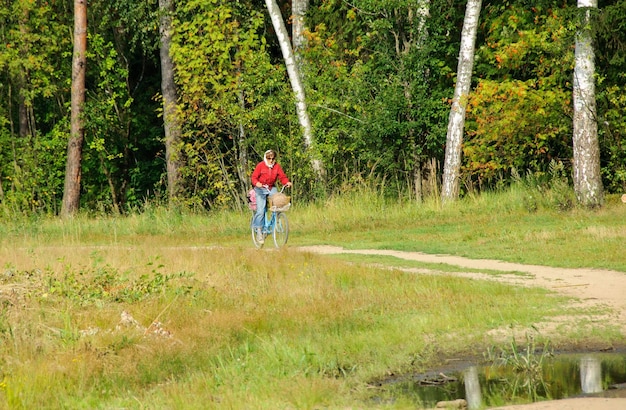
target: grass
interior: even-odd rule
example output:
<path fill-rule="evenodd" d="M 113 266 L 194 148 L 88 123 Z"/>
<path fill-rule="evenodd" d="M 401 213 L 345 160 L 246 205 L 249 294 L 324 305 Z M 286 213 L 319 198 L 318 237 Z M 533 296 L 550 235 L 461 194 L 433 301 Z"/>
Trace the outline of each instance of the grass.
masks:
<path fill-rule="evenodd" d="M 394 256 L 380 255 L 373 255 L 361 254 L 357 255 L 346 253 L 334 254 L 334 257 L 345 261 L 357 263 L 370 263 L 376 265 L 393 267 L 422 272 L 453 273 L 465 272 L 470 273 L 480 273 L 495 276 L 511 275 L 522 276 L 529 276 L 530 274 L 526 272 L 512 271 L 506 271 L 483 269 L 476 269 L 464 267 L 460 267 L 443 263 L 431 263 L 406 260 Z"/>
<path fill-rule="evenodd" d="M 415 404 L 376 400 L 385 395 L 371 386 L 388 375 L 428 370 L 447 357 L 479 354 L 496 343 L 490 329 L 530 328 L 536 323 L 569 314 L 585 318 L 587 314 L 567 307 L 566 300 L 545 291 L 438 275 L 416 275 L 387 267 L 407 265 L 376 257 L 361 262 L 297 251 L 296 246 L 323 243 L 349 247 L 413 250 L 559 266 L 602 267 L 626 271 L 621 255 L 626 236 L 626 207 L 613 200 L 602 210 L 557 212 L 541 208 L 530 212 L 515 200 L 516 193 L 468 199 L 442 210 L 435 203 L 421 205 L 389 201 L 367 192 L 344 195 L 314 206 L 294 206 L 289 214 L 292 233 L 287 249 L 254 251 L 248 235 L 249 213 L 221 212 L 208 215 L 191 215 L 159 209 L 124 217 L 79 216 L 71 220 L 13 217 L 0 224 L 0 408 L 255 408 L 414 408 Z M 623 336 L 598 324 L 585 324 L 585 330 L 575 328 L 550 336 L 554 346 L 571 339 L 582 342 L 623 343 Z M 455 268 L 410 263 L 414 267 L 445 273 Z"/>
<path fill-rule="evenodd" d="M 513 262 L 564 267 L 587 267 L 611 269 L 626 272 L 626 260 L 623 256 L 623 250 L 626 244 L 626 206 L 616 197 L 607 197 L 607 205 L 599 210 L 574 209 L 565 212 L 550 208 L 541 208 L 532 212 L 527 210 L 516 191 L 503 194 L 485 194 L 480 197 L 461 201 L 441 210 L 437 203 L 415 204 L 391 202 L 375 197 L 368 203 L 357 198 L 343 197 L 334 199 L 315 211 L 320 216 L 304 215 L 302 241 L 307 244 L 318 243 L 334 244 L 352 249 L 363 248 L 391 249 L 439 254 L 452 254 L 466 257 L 496 259 Z"/>

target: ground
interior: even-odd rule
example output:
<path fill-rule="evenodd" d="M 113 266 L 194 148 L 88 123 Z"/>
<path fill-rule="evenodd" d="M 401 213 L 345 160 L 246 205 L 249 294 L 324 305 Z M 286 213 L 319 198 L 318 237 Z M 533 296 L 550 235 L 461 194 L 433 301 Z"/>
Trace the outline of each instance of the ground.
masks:
<path fill-rule="evenodd" d="M 430 263 L 440 263 L 481 270 L 512 272 L 523 272 L 527 275 L 498 275 L 458 272 L 452 274 L 477 279 L 494 280 L 522 286 L 535 286 L 545 288 L 563 295 L 575 298 L 578 307 L 601 307 L 603 313 L 593 316 L 593 321 L 616 326 L 626 336 L 626 273 L 594 269 L 573 269 L 557 268 L 533 265 L 525 265 L 494 260 L 476 260 L 446 255 L 431 255 L 418 252 L 408 252 L 385 250 L 346 250 L 340 247 L 326 246 L 299 247 L 300 250 L 315 253 L 327 254 L 348 253 L 353 254 L 386 255 L 408 260 Z M 576 398 L 563 400 L 548 401 L 525 405 L 508 406 L 501 409 L 514 410 L 621 410 L 626 409 L 626 398 Z M 556 328 L 554 323 L 541 324 L 543 335 Z M 408 269 L 420 273 L 426 270 Z M 563 317 L 560 321 L 567 322 L 569 318 Z"/>

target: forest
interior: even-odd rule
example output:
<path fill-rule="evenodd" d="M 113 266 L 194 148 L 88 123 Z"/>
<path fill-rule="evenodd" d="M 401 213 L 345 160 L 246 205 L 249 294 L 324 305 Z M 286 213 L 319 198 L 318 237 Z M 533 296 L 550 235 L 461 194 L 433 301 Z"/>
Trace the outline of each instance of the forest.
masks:
<path fill-rule="evenodd" d="M 111 213 L 139 212 L 148 204 L 168 204 L 201 211 L 243 207 L 252 169 L 267 149 L 276 149 L 279 161 L 294 184 L 292 195 L 302 201 L 313 201 L 369 183 L 384 195 L 414 202 L 440 195 L 451 106 L 455 88 L 467 1 L 447 0 L 162 0 L 103 0 L 98 2 L 50 0 L 4 0 L 0 5 L 0 197 L 4 215 L 25 214 L 61 215 L 75 125 L 80 133 L 77 178 L 81 211 Z M 595 118 L 603 193 L 626 192 L 626 1 L 597 1 L 597 7 L 585 8 L 567 0 L 484 0 L 481 6 L 476 36 L 470 92 L 464 100 L 465 116 L 459 183 L 459 196 L 505 188 L 516 180 L 528 178 L 539 182 L 562 177 L 572 184 L 574 103 L 573 90 L 577 34 L 584 26 L 592 37 L 595 65 Z M 86 11 L 83 95 L 79 116 L 72 116 L 77 35 L 76 9 L 79 2 Z M 293 60 L 290 67 L 270 5 L 276 5 L 289 38 Z M 295 66 L 303 89 L 299 95 L 289 68 Z"/>

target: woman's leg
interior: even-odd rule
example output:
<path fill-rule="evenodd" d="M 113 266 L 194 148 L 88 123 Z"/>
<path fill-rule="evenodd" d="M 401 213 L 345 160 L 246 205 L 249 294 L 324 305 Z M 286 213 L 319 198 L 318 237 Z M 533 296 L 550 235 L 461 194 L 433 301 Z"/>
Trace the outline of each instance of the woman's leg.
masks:
<path fill-rule="evenodd" d="M 268 193 L 267 189 L 263 188 L 259 188 L 255 187 L 256 201 L 256 206 L 257 206 L 252 224 L 254 228 L 263 228 L 265 221 L 265 211 Z"/>

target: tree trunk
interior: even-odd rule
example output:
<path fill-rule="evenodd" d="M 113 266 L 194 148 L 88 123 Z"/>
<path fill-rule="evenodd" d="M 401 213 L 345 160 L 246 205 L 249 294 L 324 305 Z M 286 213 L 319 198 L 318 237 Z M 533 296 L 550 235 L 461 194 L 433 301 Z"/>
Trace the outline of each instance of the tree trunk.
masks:
<path fill-rule="evenodd" d="M 297 62 L 300 66 L 301 63 L 300 52 L 306 45 L 306 38 L 304 37 L 305 23 L 305 16 L 309 6 L 309 0 L 292 0 L 292 35 L 293 47 Z"/>
<path fill-rule="evenodd" d="M 425 168 L 423 172 L 426 183 L 426 188 L 423 188 L 424 194 L 430 196 L 434 197 L 438 196 L 438 168 L 439 170 L 438 162 L 436 158 L 431 158 L 425 163 Z"/>
<path fill-rule="evenodd" d="M 423 181 L 422 164 L 419 158 L 415 158 L 415 161 L 413 165 L 413 169 L 412 173 L 413 187 L 415 194 L 416 202 L 422 202 L 423 197 Z"/>
<path fill-rule="evenodd" d="M 404 46 L 401 53 L 400 38 L 405 36 L 396 35 L 396 54 L 409 54 L 411 48 L 415 46 L 419 49 L 425 46 L 428 36 L 428 32 L 426 26 L 426 21 L 430 14 L 430 0 L 423 0 L 419 2 L 416 12 L 411 8 L 408 9 L 408 20 L 411 26 L 417 24 L 417 40 L 410 35 L 408 39 L 404 42 Z M 417 202 L 421 202 L 424 197 L 423 182 L 423 155 L 421 147 L 418 147 L 418 141 L 413 126 L 409 132 L 409 139 L 411 146 L 413 161 L 413 185 L 415 192 L 415 197 Z M 408 102 L 408 114 L 406 120 L 410 123 L 414 123 L 413 113 L 413 98 L 411 90 L 412 83 L 408 80 L 403 80 L 404 94 Z M 401 62 L 401 71 L 406 72 L 405 62 L 401 55 L 398 56 Z M 428 72 L 423 68 L 420 76 L 428 78 Z M 407 79 L 409 74 L 403 74 Z"/>
<path fill-rule="evenodd" d="M 310 150 L 313 145 L 312 125 L 307 110 L 304 89 L 299 71 L 295 61 L 294 54 L 284 22 L 279 8 L 275 0 L 265 0 L 281 49 L 292 88 L 295 95 L 298 119 L 304 134 L 304 143 L 305 149 Z M 322 162 L 313 155 L 312 162 L 312 167 L 318 178 L 322 177 L 324 172 Z"/>
<path fill-rule="evenodd" d="M 82 150 L 84 138 L 84 128 L 82 114 L 84 109 L 85 93 L 86 54 L 87 46 L 87 0 L 74 0 L 74 39 L 71 90 L 71 122 L 70 137 L 68 142 L 64 189 L 61 212 L 61 216 L 66 217 L 74 215 L 79 210 L 80 200 Z"/>
<path fill-rule="evenodd" d="M 238 134 L 236 140 L 236 146 L 238 157 L 238 162 L 237 169 L 240 185 L 242 189 L 240 201 L 238 203 L 242 203 L 249 188 L 250 184 L 248 161 L 248 152 L 246 144 L 246 135 L 244 126 L 242 122 L 239 122 L 238 127 Z M 239 103 L 242 111 L 245 111 L 245 95 L 243 90 L 239 88 L 238 95 Z"/>
<path fill-rule="evenodd" d="M 590 28 L 591 20 L 591 8 L 597 8 L 597 0 L 578 0 L 578 8 L 585 8 L 585 16 L 576 36 L 575 55 L 575 64 L 573 86 L 573 179 L 576 196 L 579 203 L 587 207 L 600 207 L 603 203 L 603 189 L 600 170 L 600 160 L 598 135 L 596 116 L 596 103 L 594 78 L 595 70 L 594 53 Z"/>
<path fill-rule="evenodd" d="M 182 161 L 180 149 L 180 144 L 182 136 L 182 132 L 177 110 L 177 105 L 178 95 L 176 85 L 174 80 L 175 66 L 170 54 L 171 36 L 171 16 L 174 10 L 174 0 L 159 0 L 159 6 L 161 14 L 160 23 L 160 49 L 161 71 L 161 86 L 163 98 L 163 112 L 165 139 L 166 159 L 166 166 L 168 186 L 168 200 L 171 205 L 176 197 L 180 195 L 182 190 L 181 171 Z"/>
<path fill-rule="evenodd" d="M 474 58 L 474 51 L 481 6 L 481 0 L 468 0 L 462 32 L 456 83 L 449 119 L 447 135 L 441 198 L 443 203 L 458 199 L 459 189 L 459 182 L 464 125 L 468 96 L 470 89 Z"/>
<path fill-rule="evenodd" d="M 19 134 L 20 138 L 24 139 L 31 135 L 30 127 L 29 114 L 28 108 L 26 103 L 26 99 L 20 95 L 19 98 L 19 105 L 18 109 L 19 117 Z"/>
<path fill-rule="evenodd" d="M 22 91 L 29 91 L 25 89 L 27 84 L 29 84 L 29 78 L 28 69 L 25 68 L 18 73 L 17 83 L 19 88 L 18 93 L 18 98 L 19 134 L 20 138 L 24 139 L 34 134 L 31 129 L 30 124 L 30 119 L 29 114 L 30 114 L 29 105 L 33 104 L 27 101 Z M 23 19 L 20 19 L 19 25 L 20 33 L 24 39 L 28 38 L 29 32 L 26 23 L 29 19 L 29 9 L 24 9 Z M 30 54 L 29 46 L 22 45 L 21 52 L 25 56 Z"/>

